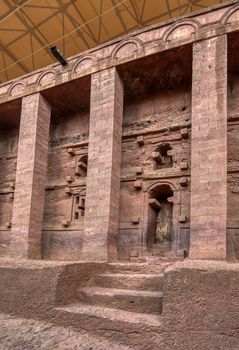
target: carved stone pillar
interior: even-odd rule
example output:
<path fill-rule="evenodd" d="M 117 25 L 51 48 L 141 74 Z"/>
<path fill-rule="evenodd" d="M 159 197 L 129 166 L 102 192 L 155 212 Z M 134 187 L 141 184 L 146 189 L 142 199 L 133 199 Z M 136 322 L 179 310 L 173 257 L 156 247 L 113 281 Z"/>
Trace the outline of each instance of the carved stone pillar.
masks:
<path fill-rule="evenodd" d="M 226 234 L 227 212 L 227 36 L 223 35 L 198 42 L 193 45 L 193 70 L 192 93 L 192 139 L 191 180 L 191 219 L 190 242 L 190 257 L 200 259 L 224 259 L 226 256 Z"/>
<path fill-rule="evenodd" d="M 41 257 L 41 237 L 43 213 L 47 165 L 48 143 L 51 108 L 46 100 L 38 93 L 23 97 L 22 104 L 19 139 L 18 150 L 15 194 L 14 198 L 10 249 L 10 255 L 17 258 L 31 258 L 36 259 Z"/>
<path fill-rule="evenodd" d="M 115 68 L 111 68 L 92 75 L 91 88 L 90 123 L 87 182 L 86 195 L 85 218 L 84 223 L 83 258 L 91 260 L 115 260 L 117 257 L 117 248 L 116 241 L 118 230 L 119 200 L 120 188 L 121 156 L 122 123 L 123 113 L 123 84 Z"/>

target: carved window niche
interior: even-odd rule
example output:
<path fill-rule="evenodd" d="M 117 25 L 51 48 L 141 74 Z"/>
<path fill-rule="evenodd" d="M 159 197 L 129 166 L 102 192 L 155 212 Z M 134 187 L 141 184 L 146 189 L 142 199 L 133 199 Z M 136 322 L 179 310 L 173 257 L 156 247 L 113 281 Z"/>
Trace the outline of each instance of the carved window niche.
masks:
<path fill-rule="evenodd" d="M 84 220 L 85 208 L 85 193 L 78 193 L 74 194 L 73 202 L 73 206 L 72 219 L 74 221 L 82 221 Z"/>
<path fill-rule="evenodd" d="M 81 156 L 78 160 L 76 164 L 76 172 L 74 173 L 80 177 L 86 177 L 87 175 L 88 156 L 86 155 L 82 155 L 84 156 Z"/>
<path fill-rule="evenodd" d="M 146 194 L 145 198 L 147 202 L 145 209 L 146 230 L 143 236 L 144 248 L 146 252 L 156 256 L 166 256 L 171 253 L 176 255 L 179 248 L 179 239 L 178 235 L 179 231 L 180 201 L 180 194 L 173 184 L 159 181 L 151 185 Z"/>
<path fill-rule="evenodd" d="M 154 162 L 154 165 L 155 169 L 160 169 L 173 167 L 173 158 L 174 152 L 171 147 L 168 143 L 160 145 L 156 148 L 155 149 L 152 154 L 152 158 Z"/>
<path fill-rule="evenodd" d="M 150 215 L 149 216 L 150 220 L 149 221 L 150 244 L 166 244 L 171 242 L 172 238 L 172 226 L 173 206 L 171 202 L 167 200 L 173 196 L 172 190 L 169 185 L 164 184 L 157 187 L 150 193 L 149 204 Z"/>

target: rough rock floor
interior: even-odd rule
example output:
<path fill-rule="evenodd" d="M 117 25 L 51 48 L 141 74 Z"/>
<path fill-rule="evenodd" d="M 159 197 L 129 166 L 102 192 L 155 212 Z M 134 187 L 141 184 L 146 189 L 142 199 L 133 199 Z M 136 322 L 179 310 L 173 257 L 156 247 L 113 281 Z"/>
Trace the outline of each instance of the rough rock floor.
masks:
<path fill-rule="evenodd" d="M 0 314 L 0 350 L 109 350 L 131 350 L 132 348 L 120 345 L 99 337 L 92 336 L 91 334 L 84 332 L 79 333 L 69 329 L 53 325 L 45 322 L 12 317 L 4 314 Z"/>

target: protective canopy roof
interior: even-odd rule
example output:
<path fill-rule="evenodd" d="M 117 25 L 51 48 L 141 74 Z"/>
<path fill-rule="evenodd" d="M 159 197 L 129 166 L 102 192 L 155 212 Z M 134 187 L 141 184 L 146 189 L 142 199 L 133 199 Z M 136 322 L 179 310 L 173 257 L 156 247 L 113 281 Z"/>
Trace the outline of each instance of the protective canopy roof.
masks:
<path fill-rule="evenodd" d="M 51 46 L 56 46 L 68 57 L 87 50 L 120 36 L 156 23 L 162 22 L 172 18 L 181 16 L 213 5 L 228 2 L 225 0 L 0 0 L 0 82 L 7 81 L 55 62 L 49 48 Z"/>

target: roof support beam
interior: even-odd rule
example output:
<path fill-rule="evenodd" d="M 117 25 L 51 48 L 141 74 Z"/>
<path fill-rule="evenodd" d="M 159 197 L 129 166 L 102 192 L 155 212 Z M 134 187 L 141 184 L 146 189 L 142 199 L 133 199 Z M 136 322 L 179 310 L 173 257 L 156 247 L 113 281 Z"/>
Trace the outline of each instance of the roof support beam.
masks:
<path fill-rule="evenodd" d="M 103 28 L 107 35 L 109 39 L 113 39 L 112 38 L 105 25 L 104 24 L 103 20 L 101 23 L 101 27 Z M 98 13 L 94 6 L 94 5 L 91 0 L 89 0 L 89 2 L 93 10 L 97 16 L 101 16 L 102 17 L 100 13 Z M 99 42 L 98 43 L 99 45 Z"/>
<path fill-rule="evenodd" d="M 58 3 L 63 14 L 68 17 L 68 18 L 74 27 L 75 28 L 79 25 L 77 22 L 77 26 L 75 24 L 76 20 L 69 14 L 67 10 L 67 6 L 65 6 L 63 5 L 61 0 L 57 0 L 57 4 Z M 90 46 L 86 39 L 85 39 L 81 30 L 79 29 L 77 29 L 76 32 L 89 50 Z M 73 4 L 76 1 L 72 1 Z"/>
<path fill-rule="evenodd" d="M 24 63 L 20 62 L 18 62 L 19 60 L 19 58 L 9 49 L 5 46 L 4 46 L 2 42 L 0 40 L 0 50 L 9 56 L 13 61 L 17 62 L 18 67 L 22 70 L 25 74 L 30 72 L 30 71 Z"/>
<path fill-rule="evenodd" d="M 88 24 L 86 24 L 85 27 L 87 28 L 87 32 L 85 31 L 89 36 L 91 39 L 92 40 L 97 44 L 99 44 L 96 37 L 95 36 L 93 32 Z M 79 10 L 77 6 L 77 4 L 73 3 L 73 5 L 82 21 L 85 23 L 87 22 L 80 11 Z M 89 1 L 90 3 L 91 5 L 91 1 Z"/>
<path fill-rule="evenodd" d="M 21 9 L 22 15 L 19 13 L 14 14 L 16 15 L 16 16 L 26 28 L 29 33 L 31 33 L 35 39 L 41 46 L 45 46 L 48 41 L 47 40 L 44 36 L 38 29 L 29 17 L 30 16 L 27 16 L 25 12 Z M 48 49 L 46 48 L 45 47 L 45 51 L 52 59 L 52 56 Z M 45 41 L 45 43 L 36 33 L 36 31 L 42 36 Z M 7 6 L 10 6 L 10 4 L 9 0 L 4 0 Z M 29 25 L 26 19 L 26 17 L 31 24 L 32 25 Z"/>
<path fill-rule="evenodd" d="M 119 7 L 115 7 L 115 11 L 116 15 L 118 18 L 125 32 L 128 33 L 128 29 L 124 22 L 124 21 L 122 17 L 118 8 Z M 116 6 L 116 4 L 115 0 L 111 0 L 112 5 L 115 6 Z"/>

